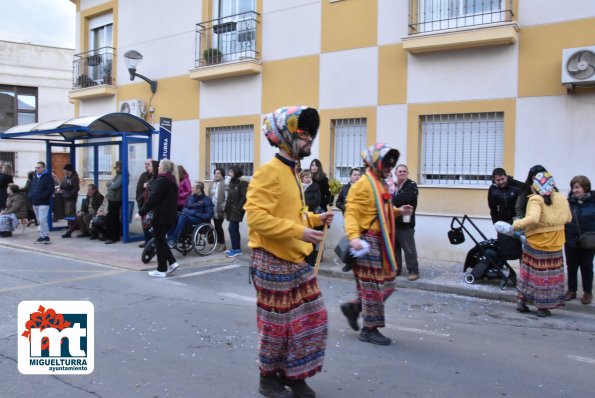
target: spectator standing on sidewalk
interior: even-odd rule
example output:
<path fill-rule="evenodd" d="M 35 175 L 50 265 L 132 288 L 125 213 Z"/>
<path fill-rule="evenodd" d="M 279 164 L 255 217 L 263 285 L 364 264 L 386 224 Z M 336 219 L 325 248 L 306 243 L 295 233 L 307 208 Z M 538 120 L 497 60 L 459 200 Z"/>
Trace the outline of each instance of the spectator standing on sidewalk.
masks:
<path fill-rule="evenodd" d="M 257 306 L 257 322 L 259 333 L 259 361 L 260 379 L 259 392 L 267 397 L 283 398 L 296 397 L 315 397 L 314 391 L 306 384 L 305 379 L 321 371 L 325 352 L 327 335 L 327 313 L 313 268 L 303 260 L 312 249 L 311 244 L 322 241 L 323 233 L 312 228 L 325 222 L 330 224 L 334 213 L 328 212 L 317 215 L 308 211 L 297 168 L 299 160 L 310 155 L 312 143 L 317 134 L 319 123 L 318 111 L 311 108 L 295 106 L 280 108 L 265 117 L 262 130 L 271 145 L 279 148 L 279 153 L 270 161 L 257 170 L 250 183 L 246 208 L 249 230 L 249 246 L 253 249 L 250 270 L 256 290 Z M 294 394 L 286 390 L 284 386 L 289 386 Z"/>
<path fill-rule="evenodd" d="M 60 184 L 58 191 L 61 194 L 64 201 L 65 212 L 65 216 L 71 218 L 76 218 L 76 206 L 78 198 L 78 193 L 80 189 L 80 182 L 78 174 L 70 163 L 63 166 L 65 175 L 63 180 Z M 68 220 L 68 229 L 62 236 L 62 238 L 70 238 L 73 231 L 76 225 L 76 219 Z"/>
<path fill-rule="evenodd" d="M 192 194 L 193 190 L 190 180 L 189 175 L 185 169 L 182 165 L 177 165 L 179 180 L 179 190 L 177 204 L 177 208 L 180 212 L 184 207 L 186 203 L 187 198 Z"/>
<path fill-rule="evenodd" d="M 341 190 L 338 196 L 336 203 L 337 208 L 341 210 L 344 215 L 345 212 L 346 202 L 346 198 L 349 191 L 352 186 L 360 179 L 361 175 L 361 170 L 358 168 L 351 168 L 349 175 L 350 181 L 342 186 Z"/>
<path fill-rule="evenodd" d="M 500 220 L 512 225 L 513 219 L 517 218 L 515 207 L 520 191 L 523 186 L 522 182 L 515 180 L 512 176 L 508 176 L 506 172 L 503 168 L 495 168 L 492 172 L 492 184 L 489 188 L 488 193 L 488 204 L 492 221 L 494 224 Z M 499 258 L 504 259 L 516 259 L 520 258 L 522 250 L 520 240 L 501 233 L 497 233 L 498 245 L 498 250 Z"/>
<path fill-rule="evenodd" d="M 565 225 L 571 221 L 572 217 L 567 199 L 555 189 L 555 183 L 551 174 L 546 172 L 536 174 L 533 180 L 532 189 L 534 194 L 529 196 L 525 218 L 515 220 L 512 225 L 515 230 L 524 230 L 527 239 L 523 246 L 523 252 L 517 286 L 518 294 L 517 310 L 522 313 L 530 311 L 527 304 L 533 304 L 538 308 L 537 317 L 551 316 L 550 310 L 564 305 L 564 263 L 562 251 L 565 241 Z"/>
<path fill-rule="evenodd" d="M 580 269 L 583 291 L 582 304 L 590 304 L 592 300 L 593 270 L 593 260 L 595 256 L 595 250 L 580 247 L 578 243 L 579 233 L 580 226 L 580 233 L 591 232 L 595 231 L 595 191 L 591 191 L 591 181 L 585 176 L 580 175 L 572 178 L 570 185 L 571 191 L 568 196 L 569 203 L 573 219 L 570 223 L 566 224 L 566 234 L 565 253 L 567 265 L 568 283 L 568 290 L 565 294 L 565 300 L 569 301 L 576 298 L 578 284 L 577 275 L 578 270 Z"/>
<path fill-rule="evenodd" d="M 152 158 L 147 158 L 144 163 L 144 169 L 145 171 L 141 173 L 137 182 L 136 189 L 136 200 L 138 209 L 142 208 L 145 200 L 145 191 L 148 185 L 148 183 L 152 178 L 153 171 L 152 168 Z"/>
<path fill-rule="evenodd" d="M 226 249 L 224 232 L 222 226 L 222 224 L 225 218 L 225 208 L 227 192 L 227 186 L 224 178 L 225 174 L 224 170 L 220 168 L 215 168 L 213 175 L 213 179 L 210 184 L 208 191 L 208 194 L 214 204 L 214 215 L 213 220 L 218 242 L 216 250 L 219 251 L 225 251 Z"/>
<path fill-rule="evenodd" d="M 176 224 L 177 214 L 178 182 L 175 172 L 175 165 L 170 159 L 162 159 L 159 164 L 159 175 L 151 184 L 148 197 L 143 206 L 135 217 L 138 220 L 145 216 L 151 211 L 155 214 L 152 223 L 156 254 L 158 262 L 158 269 L 147 273 L 151 277 L 163 278 L 177 269 L 179 265 L 173 255 L 170 248 L 167 243 L 166 236 L 167 232 Z"/>
<path fill-rule="evenodd" d="M 351 249 L 364 250 L 369 245 L 369 251 L 356 259 L 353 269 L 356 282 L 358 297 L 352 302 L 342 304 L 341 309 L 353 330 L 359 330 L 358 319 L 361 311 L 363 320 L 363 328 L 358 339 L 362 341 L 380 345 L 388 345 L 392 342 L 377 329 L 385 326 L 384 303 L 393 292 L 395 287 L 394 281 L 399 267 L 394 256 L 395 226 L 395 214 L 387 184 L 385 180 L 396 165 L 399 157 L 399 151 L 377 142 L 362 153 L 362 157 L 367 167 L 366 173 L 349 191 L 344 221 L 346 234 L 350 242 Z M 412 215 L 412 206 L 404 205 L 397 209 L 397 215 Z"/>
<path fill-rule="evenodd" d="M 318 159 L 313 159 L 310 165 L 310 171 L 312 174 L 312 180 L 317 183 L 320 191 L 320 207 L 326 212 L 329 204 L 331 204 L 331 195 L 329 185 L 329 180 L 323 169 L 322 162 Z"/>
<path fill-rule="evenodd" d="M 108 210 L 106 218 L 106 224 L 107 234 L 105 244 L 112 244 L 118 242 L 120 239 L 121 226 L 120 221 L 120 212 L 122 204 L 122 165 L 121 161 L 116 161 L 114 166 L 115 174 L 111 181 L 108 181 L 106 185 L 108 189 L 106 197 L 108 201 Z"/>
<path fill-rule="evenodd" d="M 244 216 L 244 205 L 246 201 L 247 183 L 241 179 L 243 174 L 241 170 L 238 166 L 232 166 L 228 173 L 231 179 L 228 186 L 228 191 L 225 209 L 226 217 L 229 224 L 228 229 L 232 247 L 226 253 L 226 257 L 235 257 L 241 255 L 241 239 L 239 229 L 239 225 L 242 221 Z"/>
<path fill-rule="evenodd" d="M 400 267 L 398 273 L 400 273 L 402 266 L 402 254 L 403 252 L 408 273 L 408 281 L 416 281 L 419 277 L 419 270 L 415 239 L 415 214 L 419 193 L 417 184 L 413 180 L 409 179 L 408 167 L 403 164 L 399 164 L 396 169 L 396 175 L 395 192 L 393 196 L 393 203 L 395 207 L 400 207 L 404 205 L 411 205 L 413 213 L 409 216 L 398 215 L 395 220 L 396 233 L 395 246 L 395 252 L 397 263 Z"/>
<path fill-rule="evenodd" d="M 32 205 L 28 198 L 28 194 L 35 174 L 34 170 L 27 173 L 27 180 L 24 186 L 20 188 L 20 189 L 26 200 L 27 206 L 27 218 L 29 221 L 27 227 L 34 223 L 37 227 L 39 224 L 36 218 L 35 213 Z"/>
<path fill-rule="evenodd" d="M 10 184 L 14 183 L 13 178 L 13 171 L 11 165 L 8 163 L 4 163 L 0 168 L 0 211 L 6 207 L 7 195 L 7 189 Z"/>
<path fill-rule="evenodd" d="M 34 243 L 50 244 L 48 216 L 50 209 L 50 201 L 55 190 L 54 185 L 54 181 L 50 172 L 46 168 L 46 164 L 40 160 L 35 167 L 35 175 L 32 181 L 28 196 L 31 203 L 37 219 L 39 223 L 39 237 Z"/>

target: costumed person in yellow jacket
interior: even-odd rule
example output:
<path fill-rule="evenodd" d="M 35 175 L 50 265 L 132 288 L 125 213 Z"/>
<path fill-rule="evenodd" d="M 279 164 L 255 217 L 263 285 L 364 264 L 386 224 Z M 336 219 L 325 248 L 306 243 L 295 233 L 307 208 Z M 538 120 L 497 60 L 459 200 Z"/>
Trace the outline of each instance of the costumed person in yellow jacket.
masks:
<path fill-rule="evenodd" d="M 542 317 L 551 315 L 550 309 L 565 305 L 564 294 L 565 281 L 564 276 L 564 262 L 562 249 L 565 243 L 565 224 L 571 222 L 572 216 L 568 202 L 564 196 L 558 192 L 552 175 L 548 172 L 540 172 L 534 176 L 531 188 L 533 193 L 528 198 L 525 218 L 514 220 L 512 227 L 516 230 L 525 230 L 526 239 L 523 248 L 519 279 L 517 285 L 517 310 L 522 313 L 529 312 L 528 303 L 537 306 L 537 316 Z"/>
<path fill-rule="evenodd" d="M 393 207 L 390 194 L 385 179 L 390 176 L 391 170 L 396 166 L 399 156 L 399 151 L 377 142 L 361 154 L 367 168 L 366 172 L 349 190 L 344 218 L 345 231 L 352 250 L 360 251 L 353 268 L 358 296 L 355 301 L 342 304 L 341 309 L 352 329 L 359 330 L 358 319 L 361 311 L 363 324 L 359 340 L 379 345 L 389 345 L 392 341 L 379 332 L 378 328 L 385 326 L 384 303 L 394 290 L 394 282 L 399 266 L 396 261 L 394 252 L 395 226 L 395 215 L 411 215 L 413 207 L 409 205 L 404 205 L 398 208 Z"/>
<path fill-rule="evenodd" d="M 312 245 L 321 242 L 324 233 L 313 228 L 325 223 L 330 224 L 333 218 L 333 212 L 317 214 L 308 211 L 299 174 L 299 160 L 310 155 L 312 143 L 316 136 L 320 122 L 318 112 L 312 108 L 294 106 L 281 108 L 265 117 L 262 130 L 271 145 L 279 148 L 279 153 L 271 160 L 256 171 L 249 186 L 245 206 L 249 231 L 249 246 L 252 250 L 251 275 L 256 289 L 257 307 L 257 324 L 259 332 L 259 361 L 260 379 L 259 392 L 267 397 L 315 397 L 314 391 L 306 384 L 305 379 L 321 371 L 326 346 L 327 332 L 327 313 L 313 268 L 305 262 L 305 258 L 312 250 Z"/>

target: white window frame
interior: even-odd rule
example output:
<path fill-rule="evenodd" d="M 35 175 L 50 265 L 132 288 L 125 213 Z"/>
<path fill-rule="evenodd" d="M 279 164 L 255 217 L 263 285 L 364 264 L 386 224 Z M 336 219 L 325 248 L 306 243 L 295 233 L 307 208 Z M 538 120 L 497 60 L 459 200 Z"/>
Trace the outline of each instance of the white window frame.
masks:
<path fill-rule="evenodd" d="M 419 33 L 444 30 L 471 26 L 503 22 L 505 19 L 505 0 L 418 0 L 419 26 Z M 483 10 L 485 5 L 489 6 L 487 10 Z M 477 5 L 481 6 L 481 9 L 477 9 Z"/>
<path fill-rule="evenodd" d="M 210 178 L 214 169 L 219 167 L 224 169 L 226 174 L 231 166 L 239 166 L 242 170 L 244 176 L 252 176 L 254 169 L 254 125 L 239 125 L 235 126 L 224 126 L 207 128 L 206 133 L 209 151 L 209 169 L 206 174 L 206 178 Z"/>
<path fill-rule="evenodd" d="M 115 162 L 113 154 L 115 145 L 98 145 L 99 167 L 99 173 L 98 180 L 108 180 L 112 178 L 112 169 Z M 88 147 L 83 147 L 82 157 L 83 165 L 83 178 L 93 179 L 95 175 L 94 164 L 94 150 L 92 146 Z M 113 141 L 108 138 L 106 139 L 97 139 L 93 142 L 108 142 Z"/>
<path fill-rule="evenodd" d="M 503 163 L 504 139 L 504 112 L 485 112 L 479 113 L 424 115 L 420 115 L 421 144 L 420 148 L 421 170 L 420 180 L 422 184 L 428 185 L 455 186 L 487 186 L 491 184 L 491 173 L 495 167 L 502 167 Z"/>
<path fill-rule="evenodd" d="M 367 145 L 367 118 L 349 118 L 347 119 L 335 119 L 331 121 L 331 127 L 333 139 L 333 173 L 334 178 L 339 180 L 343 183 L 349 182 L 349 171 L 353 168 L 361 168 L 363 164 L 361 156 L 361 152 L 365 150 Z"/>

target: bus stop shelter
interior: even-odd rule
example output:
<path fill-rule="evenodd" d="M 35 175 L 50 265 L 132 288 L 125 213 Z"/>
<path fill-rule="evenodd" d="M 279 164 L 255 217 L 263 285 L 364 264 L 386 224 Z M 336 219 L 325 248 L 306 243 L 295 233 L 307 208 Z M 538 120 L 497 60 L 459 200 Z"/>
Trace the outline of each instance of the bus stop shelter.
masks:
<path fill-rule="evenodd" d="M 96 116 L 87 116 L 64 120 L 57 120 L 16 126 L 0 134 L 0 139 L 14 139 L 32 141 L 45 141 L 46 147 L 46 165 L 51 174 L 52 147 L 69 147 L 70 164 L 76 165 L 76 148 L 88 148 L 93 151 L 93 166 L 94 174 L 93 178 L 95 185 L 99 187 L 99 146 L 114 145 L 118 146 L 119 159 L 122 163 L 122 234 L 123 242 L 126 243 L 143 239 L 141 235 L 135 236 L 130 235 L 129 225 L 134 207 L 127 205 L 129 193 L 129 145 L 142 144 L 146 145 L 147 158 L 152 158 L 152 135 L 158 133 L 149 123 L 135 116 L 125 113 L 110 113 Z M 48 223 L 52 231 L 52 212 L 48 213 Z"/>

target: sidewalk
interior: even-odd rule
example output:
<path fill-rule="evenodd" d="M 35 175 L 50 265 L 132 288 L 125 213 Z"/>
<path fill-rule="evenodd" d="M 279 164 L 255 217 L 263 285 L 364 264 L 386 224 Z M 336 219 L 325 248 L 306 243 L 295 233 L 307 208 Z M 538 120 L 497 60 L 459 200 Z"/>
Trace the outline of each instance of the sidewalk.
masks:
<path fill-rule="evenodd" d="M 119 242 L 108 246 L 97 240 L 92 241 L 87 238 L 76 238 L 77 230 L 70 239 L 61 238 L 62 231 L 50 232 L 51 244 L 47 245 L 32 243 L 38 236 L 36 227 L 32 226 L 25 229 L 24 235 L 20 225 L 11 238 L 0 238 L 0 246 L 16 248 L 117 267 L 135 271 L 148 271 L 156 268 L 156 258 L 147 264 L 142 263 L 141 258 L 142 249 L 138 248 L 138 242 L 124 244 Z M 516 289 L 509 285 L 508 290 L 500 290 L 498 280 L 482 280 L 470 285 L 464 282 L 463 263 L 432 261 L 420 258 L 420 280 L 408 281 L 406 272 L 396 279 L 397 288 L 415 289 L 433 292 L 456 294 L 471 297 L 512 302 L 516 302 Z M 173 252 L 182 269 L 186 267 L 208 267 L 231 264 L 237 261 L 247 265 L 250 260 L 245 236 L 243 236 L 242 246 L 244 255 L 229 259 L 221 251 L 202 257 L 190 252 L 186 257 L 175 251 Z M 325 250 L 319 273 L 325 276 L 353 280 L 352 272 L 342 272 L 343 264 L 339 262 L 332 249 L 328 248 Z M 573 300 L 564 307 L 565 310 L 595 315 L 595 304 L 582 305 L 579 300 Z M 510 263 L 518 275 L 518 261 L 514 261 Z"/>

